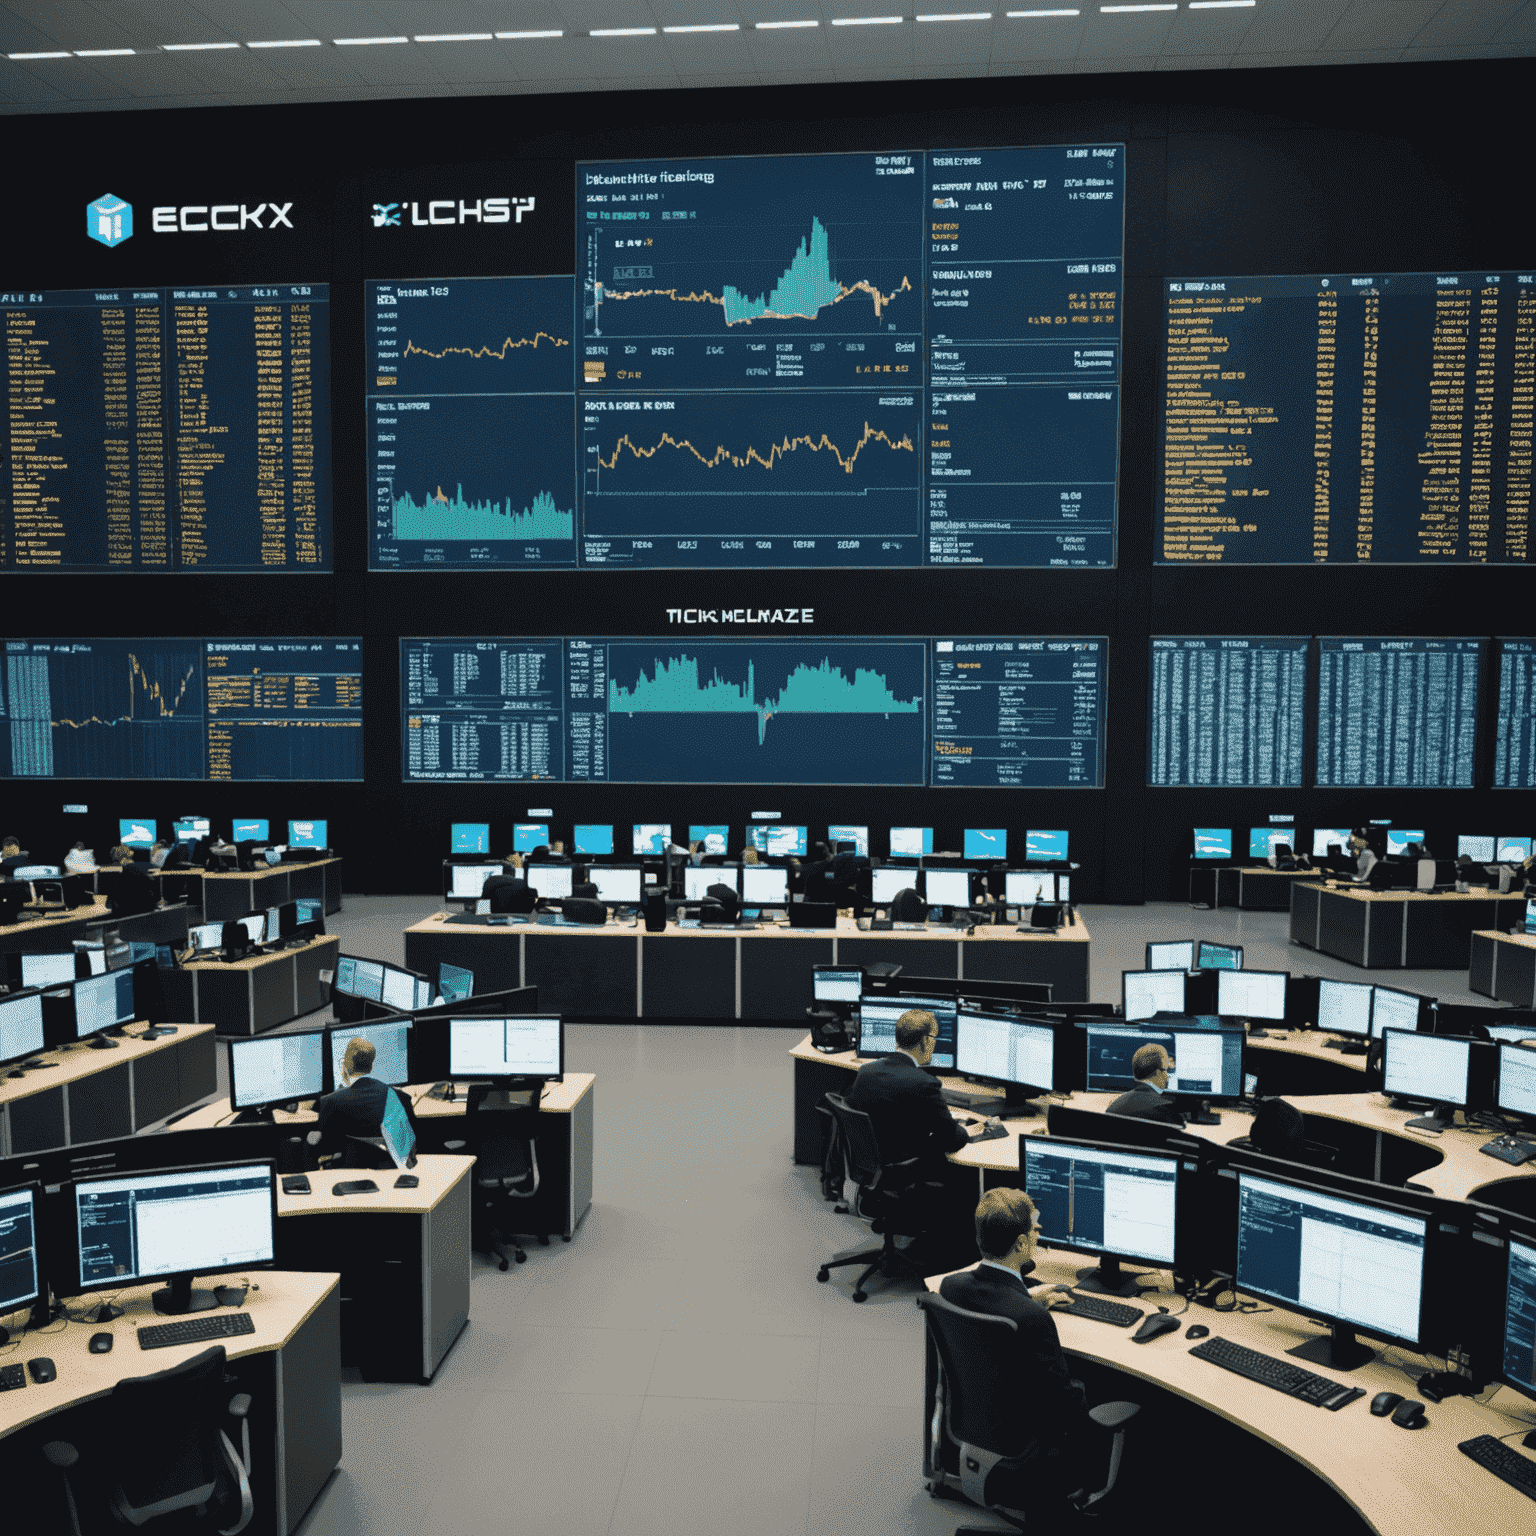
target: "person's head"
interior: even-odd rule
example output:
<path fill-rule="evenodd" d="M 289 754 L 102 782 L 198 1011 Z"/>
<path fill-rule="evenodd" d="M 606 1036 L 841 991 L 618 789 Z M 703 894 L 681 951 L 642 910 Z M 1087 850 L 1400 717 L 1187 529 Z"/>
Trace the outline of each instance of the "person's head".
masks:
<path fill-rule="evenodd" d="M 555 840 L 548 845 L 549 851 L 552 856 L 558 856 L 563 857 L 565 853 L 565 846 L 562 840 Z"/>
<path fill-rule="evenodd" d="M 1011 1188 L 997 1188 L 986 1193 L 976 1207 L 974 1219 L 977 1246 L 983 1258 L 1006 1262 L 1016 1267 L 1032 1258 L 1037 1230 L 1036 1208 L 1030 1197 L 1022 1190 Z"/>
<path fill-rule="evenodd" d="M 77 852 L 84 852 L 86 845 L 81 841 L 77 840 L 73 845 L 72 851 Z"/>
<path fill-rule="evenodd" d="M 1161 1044 L 1149 1043 L 1139 1048 L 1132 1057 L 1132 1070 L 1134 1078 L 1139 1082 L 1149 1082 L 1160 1090 L 1166 1088 L 1170 1074 L 1175 1066 L 1174 1060 Z"/>
<path fill-rule="evenodd" d="M 522 853 L 513 851 L 505 861 L 511 868 L 518 870 L 522 870 L 524 862 Z"/>
<path fill-rule="evenodd" d="M 742 857 L 742 863 L 745 865 L 755 865 L 759 863 L 759 857 L 756 849 L 749 846 L 743 850 Z"/>
<path fill-rule="evenodd" d="M 811 862 L 826 862 L 832 856 L 828 844 L 820 840 L 812 844 L 809 857 Z"/>
<path fill-rule="evenodd" d="M 344 1075 L 350 1080 L 371 1073 L 376 1057 L 376 1049 L 370 1041 L 363 1037 L 355 1037 L 349 1041 L 344 1053 L 343 1066 Z"/>
<path fill-rule="evenodd" d="M 908 1009 L 896 1020 L 895 1037 L 897 1048 L 909 1054 L 921 1065 L 926 1066 L 931 1059 L 938 1036 L 938 1025 L 935 1017 L 930 1011 L 919 1009 Z"/>
<path fill-rule="evenodd" d="M 6 835 L 0 845 L 0 857 L 10 857 L 18 855 L 21 851 L 18 839 L 13 835 Z"/>

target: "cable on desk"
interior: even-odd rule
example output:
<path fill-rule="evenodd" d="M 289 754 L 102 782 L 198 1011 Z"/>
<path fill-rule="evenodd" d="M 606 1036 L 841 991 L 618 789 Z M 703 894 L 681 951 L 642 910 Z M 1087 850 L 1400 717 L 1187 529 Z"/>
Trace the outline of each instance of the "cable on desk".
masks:
<path fill-rule="evenodd" d="M 1260 1303 L 1252 1299 L 1242 1300 L 1234 1288 L 1218 1293 L 1212 1303 L 1213 1310 L 1219 1313 L 1235 1313 L 1246 1315 L 1273 1312 L 1274 1308 Z M 1223 1297 L 1231 1297 L 1229 1301 L 1223 1301 Z"/>

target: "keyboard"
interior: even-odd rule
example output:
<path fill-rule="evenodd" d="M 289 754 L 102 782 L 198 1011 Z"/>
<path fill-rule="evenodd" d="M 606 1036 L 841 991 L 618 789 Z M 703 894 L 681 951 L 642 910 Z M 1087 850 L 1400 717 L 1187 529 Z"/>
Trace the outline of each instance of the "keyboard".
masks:
<path fill-rule="evenodd" d="M 0 1392 L 21 1388 L 27 1385 L 25 1369 L 21 1364 L 0 1366 Z"/>
<path fill-rule="evenodd" d="M 1001 1125 L 992 1126 L 984 1124 L 973 1131 L 968 1131 L 968 1140 L 975 1142 L 980 1142 L 1005 1138 L 1010 1134 L 1005 1126 Z"/>
<path fill-rule="evenodd" d="M 1484 1434 L 1459 1443 L 1458 1449 L 1482 1467 L 1536 1502 L 1536 1462 L 1519 1454 L 1515 1449 L 1492 1436 Z"/>
<path fill-rule="evenodd" d="M 1484 1154 L 1513 1166 L 1519 1166 L 1536 1158 L 1536 1143 L 1495 1140 L 1482 1145 L 1479 1150 Z"/>
<path fill-rule="evenodd" d="M 171 1347 L 188 1344 L 214 1342 L 228 1338 L 253 1334 L 256 1325 L 247 1311 L 224 1311 L 202 1314 L 171 1322 L 140 1327 L 137 1331 L 139 1347 L 144 1350 Z"/>
<path fill-rule="evenodd" d="M 1316 1406 L 1322 1406 L 1334 1411 L 1365 1395 L 1364 1389 L 1348 1387 L 1329 1378 L 1315 1374 L 1291 1363 L 1218 1337 L 1213 1337 L 1192 1347 L 1189 1353 L 1212 1364 Z"/>
<path fill-rule="evenodd" d="M 379 1192 L 379 1185 L 371 1179 L 358 1179 L 360 1180 L 340 1181 L 332 1186 L 333 1195 L 343 1196 Z"/>
<path fill-rule="evenodd" d="M 1074 1293 L 1071 1304 L 1061 1307 L 1052 1308 L 1052 1312 L 1059 1312 L 1084 1317 L 1122 1327 L 1140 1323 L 1145 1317 L 1144 1311 L 1132 1305 L 1107 1299 L 1094 1294 Z"/>

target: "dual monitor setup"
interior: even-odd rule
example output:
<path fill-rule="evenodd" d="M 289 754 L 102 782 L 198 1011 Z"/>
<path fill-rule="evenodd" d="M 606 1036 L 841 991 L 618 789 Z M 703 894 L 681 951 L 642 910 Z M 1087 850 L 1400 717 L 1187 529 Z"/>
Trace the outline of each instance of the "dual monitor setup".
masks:
<path fill-rule="evenodd" d="M 154 944 L 139 946 L 151 951 L 148 960 L 99 974 L 77 976 L 77 955 L 5 956 L 10 965 L 21 959 L 31 963 L 23 974 L 34 978 L 21 984 L 24 989 L 0 997 L 0 1069 L 8 1069 L 4 1075 L 15 1078 L 50 1064 L 37 1059 L 42 1052 L 85 1042 L 98 1049 L 112 1048 L 127 1025 L 143 1014 L 135 999 L 136 964 L 154 964 Z"/>
<path fill-rule="evenodd" d="M 324 933 L 323 903 L 320 898 L 296 898 L 234 919 L 193 925 L 188 929 L 188 949 L 190 956 L 206 958 L 218 951 L 227 960 L 238 960 L 251 950 L 274 945 L 299 946 Z"/>
<path fill-rule="evenodd" d="M 1532 855 L 1532 836 L 1457 834 L 1456 856 L 1480 865 L 1521 864 Z M 1262 860 L 1307 852 L 1305 834 L 1293 825 L 1267 825 L 1248 828 L 1248 859 Z M 1241 847 L 1240 829 L 1195 827 L 1193 831 L 1194 859 L 1233 861 L 1235 848 Z M 1350 855 L 1347 848 L 1354 829 L 1337 827 L 1310 829 L 1310 857 L 1318 859 Z M 1390 858 L 1409 858 L 1427 845 L 1424 829 L 1384 828 L 1384 852 Z"/>
<path fill-rule="evenodd" d="M 289 820 L 287 824 L 287 843 L 280 847 L 272 844 L 270 820 L 259 818 L 233 818 L 230 823 L 229 843 L 236 844 L 255 844 L 279 855 L 288 848 L 324 850 L 328 847 L 328 823 L 324 820 Z M 133 849 L 148 849 L 161 840 L 159 822 L 151 818 L 119 818 L 117 842 L 122 846 Z M 214 838 L 212 818 L 200 816 L 183 816 L 171 821 L 167 843 L 194 844 Z"/>

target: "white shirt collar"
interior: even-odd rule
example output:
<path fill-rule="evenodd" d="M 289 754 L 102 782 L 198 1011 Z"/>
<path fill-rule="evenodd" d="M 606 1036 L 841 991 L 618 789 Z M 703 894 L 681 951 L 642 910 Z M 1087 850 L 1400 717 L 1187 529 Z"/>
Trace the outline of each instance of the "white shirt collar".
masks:
<path fill-rule="evenodd" d="M 1022 1276 L 1016 1271 L 1005 1265 L 983 1257 L 978 1267 L 985 1266 L 1001 1271 L 1017 1281 L 1023 1286 L 1024 1282 Z"/>

